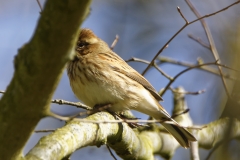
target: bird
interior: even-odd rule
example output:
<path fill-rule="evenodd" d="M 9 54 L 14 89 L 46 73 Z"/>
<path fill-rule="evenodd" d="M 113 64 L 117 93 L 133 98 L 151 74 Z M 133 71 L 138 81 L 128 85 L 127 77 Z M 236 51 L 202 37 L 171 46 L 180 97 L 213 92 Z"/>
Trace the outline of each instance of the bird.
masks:
<path fill-rule="evenodd" d="M 108 46 L 108 44 L 94 34 L 92 30 L 85 28 L 80 30 L 75 49 L 75 53 L 73 59 L 68 62 L 67 67 L 67 72 L 71 87 L 76 97 L 88 106 L 92 107 L 99 105 L 111 104 L 111 108 L 109 108 L 112 112 L 116 112 L 128 110 L 135 110 L 141 112 L 150 116 L 157 120 L 163 120 L 162 124 L 165 128 L 179 143 L 183 148 L 190 148 L 190 142 L 197 141 L 195 137 L 186 129 L 178 124 L 166 111 L 159 102 L 162 98 L 150 83 L 143 76 L 130 66 Z M 167 123 L 164 123 L 164 119 Z"/>

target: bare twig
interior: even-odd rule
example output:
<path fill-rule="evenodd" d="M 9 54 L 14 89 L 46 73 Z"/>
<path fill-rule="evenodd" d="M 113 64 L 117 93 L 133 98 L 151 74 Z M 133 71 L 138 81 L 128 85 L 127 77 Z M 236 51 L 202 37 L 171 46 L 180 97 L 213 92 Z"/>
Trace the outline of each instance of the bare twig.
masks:
<path fill-rule="evenodd" d="M 161 56 L 157 58 L 160 60 L 157 64 L 165 63 L 168 62 L 166 63 L 170 63 L 174 64 L 188 67 L 192 67 L 196 65 L 196 64 L 186 62 L 182 61 L 175 60 L 171 58 L 167 57 L 165 57 Z M 204 67 L 198 68 L 196 69 L 200 69 L 214 74 L 220 76 L 219 72 L 215 69 L 207 66 L 202 66 Z M 222 75 L 226 78 L 233 80 L 236 80 L 236 78 L 234 78 L 227 74 Z"/>
<path fill-rule="evenodd" d="M 201 126 L 201 127 L 194 126 L 186 127 L 188 129 L 201 130 L 208 127 L 207 126 L 206 124 L 205 126 Z"/>
<path fill-rule="evenodd" d="M 75 106 L 75 107 L 84 109 L 88 110 L 92 110 L 92 108 L 86 105 L 79 102 L 72 102 L 59 99 L 54 99 L 56 100 L 51 100 L 51 102 L 56 104 L 63 105 L 68 105 Z M 0 89 L 0 93 L 4 94 L 5 92 L 6 91 L 1 91 Z"/>
<path fill-rule="evenodd" d="M 185 0 L 186 2 L 189 6 L 193 12 L 197 17 L 199 19 L 200 19 L 202 25 L 205 31 L 208 38 L 210 44 L 210 48 L 215 59 L 219 61 L 219 63 L 221 63 L 218 52 L 217 51 L 212 35 L 209 28 L 207 24 L 200 14 L 190 1 L 191 0 Z M 222 71 L 221 66 L 218 66 L 218 68 L 224 87 L 227 95 L 230 99 L 230 93 L 229 93 L 225 79 L 224 79 Z M 238 1 L 234 3 L 215 13 L 216 14 L 220 12 L 221 11 L 223 11 L 236 4 L 240 2 L 240 1 Z"/>
<path fill-rule="evenodd" d="M 161 68 L 160 70 L 160 66 L 159 68 L 156 63 L 154 63 L 154 67 L 165 77 L 170 80 L 174 79 L 173 78 L 165 73 Z M 149 63 L 150 63 L 150 62 L 149 61 Z"/>
<path fill-rule="evenodd" d="M 173 117 L 173 119 L 181 115 L 189 112 L 190 110 L 191 109 L 186 109 L 184 110 L 179 113 L 177 113 L 171 116 L 172 119 Z"/>
<path fill-rule="evenodd" d="M 155 68 L 165 77 L 170 80 L 172 80 L 172 77 L 166 74 L 163 70 L 158 67 L 156 63 L 154 63 L 153 66 Z M 125 61 L 127 62 L 134 61 L 135 62 L 139 62 L 147 64 L 150 64 L 150 62 L 146 60 L 141 59 L 133 57 L 134 58 L 132 58 L 128 60 Z"/>
<path fill-rule="evenodd" d="M 206 90 L 200 90 L 196 92 L 188 92 L 190 91 L 181 92 L 183 91 L 179 92 L 171 87 L 169 87 L 170 90 L 175 93 L 187 94 L 194 95 L 198 95 L 204 93 L 205 93 Z"/>
<path fill-rule="evenodd" d="M 56 100 L 51 100 L 51 102 L 56 104 L 63 105 L 68 105 L 75 106 L 75 107 L 84 109 L 88 110 L 92 110 L 92 108 L 86 105 L 79 102 L 72 102 L 59 99 L 54 99 Z M 4 94 L 5 92 L 6 91 L 1 91 L 0 89 L 0 93 Z"/>
<path fill-rule="evenodd" d="M 188 34 L 188 37 L 192 39 L 200 44 L 204 47 L 208 49 L 210 49 L 210 48 L 209 44 L 206 43 L 202 41 L 199 37 L 195 37 L 191 34 Z"/>
<path fill-rule="evenodd" d="M 101 124 L 102 123 L 125 123 L 123 122 L 128 123 L 166 123 L 173 124 L 173 122 L 165 120 L 141 120 L 137 119 L 137 120 L 126 119 L 110 120 L 103 120 L 101 121 L 97 120 L 93 120 L 81 119 L 75 118 L 75 120 L 79 120 L 80 122 L 89 123 Z"/>
<path fill-rule="evenodd" d="M 111 45 L 110 49 L 113 50 L 117 43 L 119 39 L 119 36 L 117 34 L 112 44 Z"/>
<path fill-rule="evenodd" d="M 69 121 L 73 119 L 72 117 L 69 117 L 61 116 L 52 112 L 50 112 L 46 115 L 54 118 L 55 118 L 62 121 Z M 76 118 L 74 118 L 74 119 L 75 119 Z"/>
<path fill-rule="evenodd" d="M 131 119 L 124 119 L 108 120 L 95 120 L 83 119 L 77 118 L 65 117 L 57 115 L 53 113 L 49 114 L 49 116 L 52 116 L 54 118 L 65 121 L 76 120 L 80 121 L 78 122 L 89 123 L 99 124 L 114 123 L 164 123 L 171 124 L 175 125 L 179 127 L 186 128 L 197 129 L 195 130 L 203 129 L 201 128 L 196 127 L 182 126 L 180 125 L 175 123 L 168 119 L 160 120 L 154 120 L 156 119 L 148 120 Z M 185 113 L 182 112 L 181 114 L 175 116 L 175 117 Z"/>
<path fill-rule="evenodd" d="M 182 18 L 184 19 L 186 24 L 188 24 L 189 23 L 182 13 L 179 6 L 178 5 L 177 9 Z"/>
<path fill-rule="evenodd" d="M 36 0 L 38 4 L 40 9 L 40 14 L 43 10 L 43 9 L 39 1 L 40 0 Z"/>
<path fill-rule="evenodd" d="M 57 100 L 53 100 L 50 102 L 55 103 L 61 105 L 65 104 L 63 105 L 69 105 L 74 106 L 78 108 L 86 109 L 87 110 L 91 110 L 92 108 L 86 105 L 79 102 L 71 102 L 59 99 L 55 99 Z"/>
<path fill-rule="evenodd" d="M 240 1 L 239 0 L 237 1 L 222 9 L 217 11 L 210 14 L 208 14 L 197 19 L 190 22 L 190 23 L 188 24 L 193 23 L 200 20 L 204 18 L 210 17 L 214 15 L 224 11 L 233 6 L 239 3 L 240 3 Z"/>
<path fill-rule="evenodd" d="M 46 129 L 42 130 L 36 130 L 33 132 L 37 133 L 48 132 L 54 132 L 56 130 L 50 129 Z"/>
<path fill-rule="evenodd" d="M 146 64 L 150 64 L 150 62 L 146 60 L 134 57 L 131 58 L 127 60 L 124 61 L 129 62 L 133 62 L 131 61 L 144 63 Z"/>
<path fill-rule="evenodd" d="M 98 107 L 96 107 L 93 109 L 89 110 L 85 112 L 81 112 L 71 116 L 65 117 L 66 116 L 61 116 L 52 112 L 48 112 L 48 116 L 52 116 L 51 117 L 65 121 L 70 121 L 74 119 L 79 119 L 76 117 L 80 116 L 93 114 L 99 112 L 106 110 L 111 107 L 111 104 L 106 104 L 106 105 Z M 68 103 L 70 102 L 64 104 L 71 105 L 72 105 L 72 102 Z"/>
<path fill-rule="evenodd" d="M 192 69 L 199 68 L 203 66 L 212 65 L 216 65 L 221 66 L 225 68 L 227 68 L 238 72 L 240 72 L 236 70 L 226 66 L 218 63 L 218 61 L 214 62 L 208 63 L 198 65 L 191 67 L 188 68 L 182 71 L 176 75 L 173 79 L 173 80 L 170 81 L 161 93 L 160 97 L 161 96 L 162 96 L 171 85 L 179 76 L 188 71 Z"/>
<path fill-rule="evenodd" d="M 164 123 L 176 125 L 176 126 L 188 129 L 202 130 L 201 129 L 205 128 L 205 126 L 203 127 L 196 127 L 184 126 L 178 125 L 171 121 L 165 120 L 128 120 L 124 119 L 112 120 L 100 120 L 102 121 L 96 120 L 92 120 L 82 119 L 76 118 L 73 120 L 77 120 L 84 123 L 91 123 L 98 124 L 113 123 Z"/>
<path fill-rule="evenodd" d="M 113 158 L 114 160 L 118 160 L 117 159 L 112 152 L 109 146 L 107 144 L 106 146 L 110 154 Z"/>
<path fill-rule="evenodd" d="M 212 16 L 221 12 L 228 9 L 230 7 L 239 3 L 240 3 L 240 1 L 238 1 L 222 9 L 210 14 L 204 16 L 196 19 L 192 21 L 187 23 L 176 32 L 165 44 L 158 52 L 151 61 L 150 65 L 149 63 L 146 69 L 142 72 L 142 75 L 144 75 L 154 63 L 154 62 L 156 59 L 162 52 L 171 41 L 185 28 L 189 25 L 204 18 Z"/>
<path fill-rule="evenodd" d="M 165 44 L 158 52 L 151 61 L 149 65 L 147 67 L 142 73 L 143 76 L 153 64 L 155 60 L 162 52 L 174 38 L 190 23 L 186 24 L 175 33 L 167 42 L 166 44 L 165 42 Z"/>

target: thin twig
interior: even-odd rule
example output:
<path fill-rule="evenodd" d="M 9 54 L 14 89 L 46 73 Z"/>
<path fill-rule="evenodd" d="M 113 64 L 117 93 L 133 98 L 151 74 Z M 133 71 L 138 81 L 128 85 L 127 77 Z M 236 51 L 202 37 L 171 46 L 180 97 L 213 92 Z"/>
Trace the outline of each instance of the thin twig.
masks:
<path fill-rule="evenodd" d="M 114 160 L 118 160 L 117 159 L 112 152 L 109 146 L 106 144 L 106 146 L 107 148 Z"/>
<path fill-rule="evenodd" d="M 75 120 L 77 120 L 81 122 L 88 123 L 100 124 L 105 123 L 166 123 L 173 124 L 173 122 L 165 120 L 138 120 L 140 119 L 136 120 L 127 119 L 111 120 L 93 120 L 83 119 L 75 118 Z M 66 118 L 62 119 L 62 120 L 66 120 L 64 119 Z"/>
<path fill-rule="evenodd" d="M 186 25 L 187 24 L 189 23 L 182 13 L 179 6 L 178 5 L 177 9 L 181 16 L 185 21 Z"/>
<path fill-rule="evenodd" d="M 92 110 L 92 108 L 86 105 L 79 102 L 72 102 L 59 99 L 54 99 L 56 100 L 51 100 L 51 102 L 56 104 L 63 105 L 68 105 L 75 106 L 75 107 L 84 109 L 88 110 Z M 0 93 L 4 94 L 5 92 L 6 91 L 1 91 L 0 89 Z"/>
<path fill-rule="evenodd" d="M 210 14 L 208 14 L 197 19 L 190 22 L 188 23 L 190 24 L 195 23 L 195 22 L 200 20 L 204 18 L 210 17 L 221 12 L 226 10 L 231 7 L 239 3 L 240 3 L 240 1 L 239 0 L 237 1 L 222 9 L 217 11 Z"/>
<path fill-rule="evenodd" d="M 94 120 L 80 119 L 76 118 L 74 119 L 84 123 L 91 123 L 98 124 L 113 123 L 164 123 L 176 125 L 176 126 L 189 129 L 201 130 L 202 129 L 206 127 L 195 127 L 183 126 L 176 124 L 174 124 L 176 123 L 171 121 L 165 120 L 126 120 L 122 119 L 116 120 L 104 120 L 100 121 L 98 120 Z"/>
<path fill-rule="evenodd" d="M 171 58 L 167 57 L 166 57 L 161 56 L 157 58 L 160 60 L 157 64 L 159 64 L 157 65 L 164 63 L 170 63 L 174 64 L 188 67 L 192 67 L 196 65 L 196 64 L 191 63 L 182 61 L 175 60 Z M 202 66 L 204 67 L 198 68 L 196 69 L 200 69 L 211 73 L 216 75 L 220 76 L 219 72 L 215 69 L 207 66 Z M 227 74 L 222 75 L 226 78 L 233 80 L 236 80 L 236 78 L 234 78 Z"/>
<path fill-rule="evenodd" d="M 48 115 L 49 116 L 53 117 L 57 119 L 63 120 L 64 121 L 68 121 L 79 119 L 78 117 L 77 119 L 78 116 L 89 115 L 99 112 L 104 111 L 111 107 L 113 105 L 109 104 L 106 104 L 106 105 L 99 107 L 95 107 L 95 108 L 85 112 L 81 112 L 71 116 L 65 117 L 66 116 L 61 116 L 52 112 L 49 112 Z M 72 105 L 71 102 L 69 103 L 65 103 L 68 105 Z"/>
<path fill-rule="evenodd" d="M 147 64 L 150 64 L 150 62 L 146 60 L 134 57 L 131 58 L 127 60 L 124 61 L 126 62 L 130 62 L 134 61 L 135 62 L 139 62 Z"/>
<path fill-rule="evenodd" d="M 40 14 L 43 10 L 43 9 L 39 1 L 40 0 L 36 0 L 40 8 Z"/>
<path fill-rule="evenodd" d="M 46 129 L 42 130 L 36 130 L 33 132 L 37 133 L 50 132 L 54 132 L 56 130 L 50 129 Z"/>
<path fill-rule="evenodd" d="M 196 92 L 192 92 L 186 91 L 183 92 L 183 91 L 180 92 L 176 90 L 171 87 L 169 87 L 170 90 L 175 93 L 187 94 L 194 95 L 198 95 L 206 92 L 206 90 L 200 90 Z"/>
<path fill-rule="evenodd" d="M 210 49 L 210 48 L 209 44 L 206 43 L 202 41 L 199 37 L 195 37 L 191 34 L 188 34 L 188 37 L 199 43 L 199 44 L 208 49 Z"/>
<path fill-rule="evenodd" d="M 212 62 L 203 64 L 195 65 L 197 66 L 190 67 L 182 71 L 176 75 L 173 79 L 173 80 L 170 81 L 161 93 L 160 97 L 161 96 L 163 96 L 163 95 L 166 91 L 177 78 L 184 73 L 192 69 L 199 68 L 203 66 L 212 65 L 217 65 L 221 66 L 225 68 L 231 69 L 231 68 L 227 67 L 224 65 L 218 63 L 218 61 L 214 62 Z M 237 70 L 233 69 L 232 70 L 236 71 Z"/>
<path fill-rule="evenodd" d="M 176 32 L 166 43 L 158 52 L 151 61 L 151 62 L 147 67 L 142 73 L 143 76 L 149 69 L 153 64 L 156 59 L 162 52 L 165 48 L 179 33 L 185 28 L 189 25 L 196 22 L 197 21 L 201 20 L 201 19 L 209 17 L 219 13 L 225 10 L 226 10 L 230 7 L 239 3 L 240 3 L 240 1 L 238 1 L 222 9 L 210 14 L 204 16 L 200 18 L 194 20 L 188 23 L 187 23 Z"/>
<path fill-rule="evenodd" d="M 162 63 L 170 63 L 174 64 L 188 67 L 192 67 L 196 66 L 196 64 L 180 61 L 172 59 L 173 58 L 165 57 L 162 56 L 157 58 L 160 60 L 156 65 L 158 65 Z M 196 69 L 198 69 L 206 71 L 214 74 L 220 76 L 219 72 L 215 69 L 210 67 L 204 66 L 202 67 Z M 150 62 L 146 60 L 138 58 L 133 57 L 127 60 L 124 61 L 129 62 L 139 62 L 147 64 L 150 64 Z M 229 76 L 231 75 L 224 74 L 224 78 L 225 77 L 232 80 L 236 80 L 237 79 Z M 167 75 L 168 74 L 163 74 L 166 78 L 170 80 L 173 79 L 173 78 Z M 240 72 L 236 70 L 235 70 L 232 68 L 226 66 L 224 67 L 232 70 L 233 70 L 237 72 Z M 156 68 L 162 75 L 162 71 L 161 73 L 160 70 L 157 69 L 155 65 L 153 66 Z"/>
<path fill-rule="evenodd" d="M 52 112 L 49 112 L 48 115 L 54 118 L 65 121 L 76 120 L 77 120 L 84 123 L 104 124 L 105 123 L 131 123 L 129 124 L 136 123 L 164 123 L 176 125 L 176 126 L 184 128 L 189 128 L 189 126 L 182 126 L 178 124 L 177 124 L 170 119 L 172 118 L 176 118 L 176 117 L 186 113 L 190 110 L 188 109 L 187 109 L 182 112 L 178 114 L 173 115 L 171 118 L 167 119 L 168 118 L 159 120 L 152 119 L 150 120 L 140 120 L 135 118 L 133 119 L 126 119 L 108 120 L 92 120 L 76 118 L 79 114 L 70 117 L 66 117 L 58 115 Z M 100 110 L 106 110 L 106 108 L 109 108 L 109 105 L 112 106 L 109 104 L 102 107 L 100 108 L 105 108 Z M 194 127 L 191 129 L 200 129 L 198 128 L 194 128 Z"/>
<path fill-rule="evenodd" d="M 205 126 L 197 127 L 199 126 L 195 126 L 185 127 L 188 129 L 201 130 L 208 127 L 207 126 L 206 124 Z"/>
<path fill-rule="evenodd" d="M 165 77 L 169 80 L 172 80 L 173 78 L 165 73 L 161 68 L 160 70 L 160 66 L 159 68 L 156 63 L 154 63 L 154 67 Z M 150 63 L 150 62 L 149 61 L 149 63 Z"/>
<path fill-rule="evenodd" d="M 149 65 L 147 67 L 142 73 L 143 76 L 153 64 L 156 59 L 168 45 L 184 28 L 189 24 L 186 24 L 176 32 L 167 42 L 166 44 L 165 42 L 165 44 L 158 52 L 151 61 Z"/>
<path fill-rule="evenodd" d="M 173 117 L 173 119 L 181 115 L 189 112 L 190 110 L 191 109 L 186 109 L 184 110 L 179 113 L 177 113 L 171 116 L 172 119 Z"/>
<path fill-rule="evenodd" d="M 110 49 L 113 50 L 117 43 L 119 39 L 119 36 L 117 34 L 114 40 L 111 45 Z"/>
<path fill-rule="evenodd" d="M 218 52 L 215 45 L 211 32 L 206 22 L 201 16 L 200 14 L 194 6 L 190 1 L 191 0 L 185 0 L 186 2 L 193 12 L 197 17 L 198 18 L 199 18 L 202 25 L 205 31 L 208 38 L 210 44 L 210 48 L 215 59 L 216 60 L 218 60 L 220 64 L 221 63 Z M 230 93 L 229 93 L 225 79 L 224 79 L 222 71 L 221 66 L 218 66 L 218 69 L 221 76 L 221 79 L 223 83 L 226 93 L 228 97 L 229 99 L 230 97 Z M 222 11 L 228 9 L 229 7 L 234 5 L 240 2 L 240 1 L 238 1 L 234 3 L 227 7 L 224 8 L 226 9 L 222 9 Z M 215 14 L 220 12 L 219 11 L 215 13 Z"/>
<path fill-rule="evenodd" d="M 55 103 L 61 105 L 65 104 L 63 105 L 69 105 L 74 106 L 78 108 L 86 109 L 87 110 L 91 110 L 92 108 L 86 105 L 79 102 L 72 102 L 59 99 L 56 99 L 51 101 L 53 103 Z"/>
<path fill-rule="evenodd" d="M 83 123 L 89 123 L 98 124 L 115 123 L 163 123 L 176 125 L 176 126 L 184 128 L 188 128 L 188 126 L 182 126 L 178 124 L 177 124 L 170 119 L 156 120 L 155 119 L 151 120 L 147 120 L 131 119 L 125 119 L 109 120 L 94 120 L 84 119 L 68 117 L 64 117 L 53 113 L 52 112 L 47 115 L 54 117 L 52 118 L 54 118 L 65 121 L 76 120 Z"/>
<path fill-rule="evenodd" d="M 150 64 L 150 62 L 146 60 L 141 59 L 133 57 L 130 59 L 126 60 L 126 62 L 134 61 L 135 62 L 139 62 L 147 64 Z M 155 68 L 165 77 L 170 80 L 172 80 L 172 77 L 168 75 L 161 69 L 157 66 L 158 65 L 154 63 L 153 66 Z"/>

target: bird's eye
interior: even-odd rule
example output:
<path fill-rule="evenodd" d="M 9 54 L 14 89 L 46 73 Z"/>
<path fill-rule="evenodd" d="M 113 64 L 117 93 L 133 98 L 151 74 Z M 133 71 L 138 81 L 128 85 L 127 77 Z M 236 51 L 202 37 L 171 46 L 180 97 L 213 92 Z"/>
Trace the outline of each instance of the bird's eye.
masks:
<path fill-rule="evenodd" d="M 88 45 L 88 43 L 86 42 L 78 42 L 77 45 L 77 47 L 82 48 Z"/>

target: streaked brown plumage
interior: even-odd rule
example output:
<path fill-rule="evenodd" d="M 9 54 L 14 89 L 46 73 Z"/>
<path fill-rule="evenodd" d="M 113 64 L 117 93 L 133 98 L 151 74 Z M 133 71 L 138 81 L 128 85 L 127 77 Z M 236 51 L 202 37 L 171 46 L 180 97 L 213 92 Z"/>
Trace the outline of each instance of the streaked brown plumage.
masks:
<path fill-rule="evenodd" d="M 158 102 L 162 99 L 150 83 L 141 75 L 131 67 L 121 58 L 117 54 L 113 52 L 105 42 L 99 38 L 89 29 L 82 29 L 79 36 L 76 49 L 76 54 L 74 59 L 68 63 L 68 69 L 67 69 L 71 87 L 76 96 L 87 105 L 92 107 L 96 105 L 110 104 L 113 106 L 109 109 L 113 111 L 119 111 L 131 109 L 147 114 L 157 119 L 169 119 L 173 124 L 165 123 L 162 124 L 175 138 L 180 144 L 182 146 L 186 148 L 190 145 L 189 141 L 196 141 L 195 137 L 190 134 L 187 130 L 177 125 L 177 121 L 176 123 Z"/>

